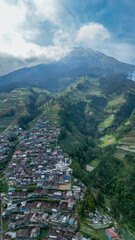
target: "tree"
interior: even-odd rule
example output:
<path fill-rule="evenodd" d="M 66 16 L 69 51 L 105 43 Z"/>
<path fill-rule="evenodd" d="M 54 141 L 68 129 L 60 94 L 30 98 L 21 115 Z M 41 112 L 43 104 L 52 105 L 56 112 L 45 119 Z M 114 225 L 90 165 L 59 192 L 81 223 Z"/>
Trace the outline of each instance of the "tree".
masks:
<path fill-rule="evenodd" d="M 78 206 L 78 213 L 80 218 L 83 219 L 85 216 L 85 206 L 84 201 L 81 201 L 79 205 Z"/>
<path fill-rule="evenodd" d="M 95 210 L 95 203 L 94 199 L 92 195 L 89 195 L 87 199 L 88 203 L 88 210 L 94 212 Z"/>
<path fill-rule="evenodd" d="M 96 200 L 99 205 L 103 205 L 105 203 L 104 196 L 101 190 L 102 189 L 98 189 L 96 195 Z"/>
<path fill-rule="evenodd" d="M 60 129 L 62 130 L 61 131 L 59 137 L 59 141 L 65 139 L 67 135 L 66 128 L 64 127 Z"/>
<path fill-rule="evenodd" d="M 115 218 L 118 219 L 120 215 L 118 207 L 119 207 L 119 204 L 117 199 L 115 198 L 113 198 L 113 200 L 112 198 L 110 202 L 111 206 L 112 212 Z"/>

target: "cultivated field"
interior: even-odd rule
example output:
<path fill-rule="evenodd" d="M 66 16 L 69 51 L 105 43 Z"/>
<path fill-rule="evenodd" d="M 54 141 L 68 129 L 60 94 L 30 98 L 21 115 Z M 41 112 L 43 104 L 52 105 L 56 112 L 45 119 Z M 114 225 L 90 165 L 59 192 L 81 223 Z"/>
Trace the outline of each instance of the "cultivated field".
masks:
<path fill-rule="evenodd" d="M 26 111 L 26 107 L 25 107 L 28 97 L 30 93 L 29 90 L 28 90 L 24 88 L 20 88 L 22 89 L 17 89 L 10 92 L 0 94 L 0 132 L 4 131 L 7 128 L 11 126 L 13 125 L 11 124 L 16 124 L 20 116 L 24 114 Z"/>

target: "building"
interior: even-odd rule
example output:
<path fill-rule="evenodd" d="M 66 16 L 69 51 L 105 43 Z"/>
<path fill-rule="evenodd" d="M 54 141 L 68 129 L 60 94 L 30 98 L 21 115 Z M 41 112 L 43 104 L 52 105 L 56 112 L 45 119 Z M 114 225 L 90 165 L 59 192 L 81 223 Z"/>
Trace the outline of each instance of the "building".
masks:
<path fill-rule="evenodd" d="M 120 238 L 116 232 L 111 228 L 109 228 L 105 230 L 106 233 L 109 239 L 110 240 L 116 240 L 120 239 Z"/>

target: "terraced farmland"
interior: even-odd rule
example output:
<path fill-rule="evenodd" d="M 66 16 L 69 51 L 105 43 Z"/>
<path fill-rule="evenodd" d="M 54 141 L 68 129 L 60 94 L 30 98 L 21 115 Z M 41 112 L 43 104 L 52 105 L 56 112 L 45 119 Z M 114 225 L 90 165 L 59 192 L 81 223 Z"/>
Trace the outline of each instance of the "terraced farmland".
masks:
<path fill-rule="evenodd" d="M 126 153 L 129 152 L 135 153 L 135 128 L 133 128 L 124 138 L 120 140 L 118 147 L 117 145 L 117 150 L 115 154 L 115 156 L 119 158 L 119 159 L 123 159 Z"/>
<path fill-rule="evenodd" d="M 26 111 L 26 107 L 25 105 L 27 101 L 28 97 L 30 93 L 29 90 L 28 90 L 24 88 L 20 88 L 22 89 L 17 89 L 7 93 L 2 93 L 0 96 L 0 132 L 4 131 L 7 128 L 13 124 L 16 124 L 20 116 L 24 114 Z"/>

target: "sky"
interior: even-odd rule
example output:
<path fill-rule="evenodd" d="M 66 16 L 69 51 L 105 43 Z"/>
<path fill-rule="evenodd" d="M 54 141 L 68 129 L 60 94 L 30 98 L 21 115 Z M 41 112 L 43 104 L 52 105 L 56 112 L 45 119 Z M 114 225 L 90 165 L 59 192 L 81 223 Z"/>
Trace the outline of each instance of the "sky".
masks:
<path fill-rule="evenodd" d="M 43 63 L 48 63 L 57 61 L 68 54 L 75 47 L 90 48 L 116 58 L 121 61 L 133 64 L 135 64 L 135 1 L 133 0 L 0 0 L 0 75 L 3 75 L 20 68 L 27 67 Z"/>

